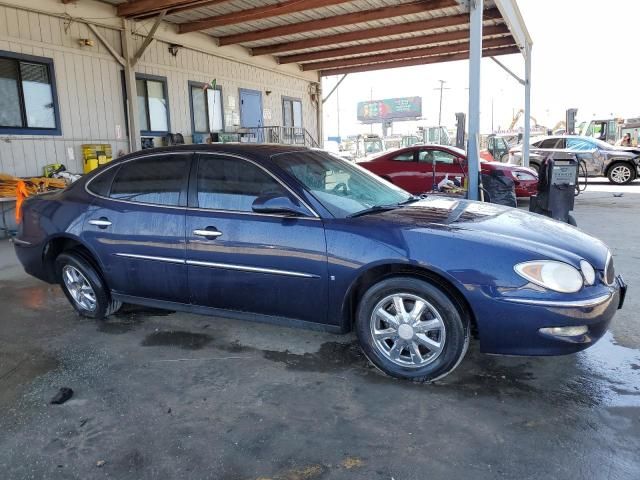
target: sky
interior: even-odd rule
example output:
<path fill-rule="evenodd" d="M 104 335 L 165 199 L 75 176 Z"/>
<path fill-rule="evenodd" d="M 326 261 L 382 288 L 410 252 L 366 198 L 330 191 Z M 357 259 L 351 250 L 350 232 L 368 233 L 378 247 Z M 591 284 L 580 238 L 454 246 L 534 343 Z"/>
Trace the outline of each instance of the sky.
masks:
<path fill-rule="evenodd" d="M 640 103 L 638 97 L 640 82 L 640 55 L 637 43 L 640 24 L 640 0 L 517 0 L 533 41 L 531 93 L 532 115 L 539 124 L 551 128 L 564 118 L 566 108 L 578 108 L 578 122 L 596 117 L 640 117 Z M 423 118 L 419 125 L 438 125 L 439 80 L 446 81 L 443 96 L 442 123 L 452 129 L 455 125 L 455 112 L 468 110 L 468 61 L 453 62 L 348 75 L 337 91 L 324 105 L 324 136 L 332 136 L 341 135 L 368 133 L 372 127 L 358 123 L 356 116 L 357 102 L 373 99 L 418 96 L 423 98 Z M 524 88 L 489 58 L 483 58 L 481 68 L 481 133 L 492 132 L 492 103 L 493 107 L 493 126 L 495 130 L 508 128 L 514 113 L 524 107 Z M 518 54 L 499 57 L 500 61 L 524 78 L 524 59 Z M 416 122 L 394 122 L 393 133 L 412 133 L 416 128 Z M 327 94 L 340 78 L 335 76 L 323 79 L 323 91 Z M 380 134 L 380 125 L 375 125 L 373 131 Z"/>

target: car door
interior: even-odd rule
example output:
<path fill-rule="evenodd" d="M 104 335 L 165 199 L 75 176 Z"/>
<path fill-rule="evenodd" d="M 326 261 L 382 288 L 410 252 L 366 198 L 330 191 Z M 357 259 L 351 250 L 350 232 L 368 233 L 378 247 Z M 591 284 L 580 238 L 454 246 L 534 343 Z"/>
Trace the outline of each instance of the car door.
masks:
<path fill-rule="evenodd" d="M 191 174 L 189 208 L 186 216 L 188 281 L 191 301 L 195 305 L 282 317 L 321 323 L 326 322 L 327 302 L 327 256 L 323 221 L 309 209 L 306 217 L 256 213 L 251 210 L 254 199 L 264 195 L 288 196 L 296 203 L 302 203 L 292 192 L 258 163 L 246 159 L 220 154 L 200 154 L 197 159 L 197 166 Z"/>
<path fill-rule="evenodd" d="M 464 177 L 464 173 L 461 164 L 456 155 L 444 149 L 431 147 L 420 149 L 418 153 L 418 167 L 424 180 L 424 188 L 422 192 L 436 190 L 438 183 L 447 177 L 453 182 L 455 177 Z"/>
<path fill-rule="evenodd" d="M 595 144 L 587 140 L 579 138 L 568 138 L 566 142 L 568 149 L 577 154 L 577 157 L 581 163 L 586 169 L 588 176 L 599 175 L 602 170 L 603 160 L 602 155 Z"/>
<path fill-rule="evenodd" d="M 397 186 L 411 193 L 418 194 L 425 190 L 421 190 L 423 183 L 418 172 L 415 151 L 416 150 L 412 149 L 398 153 L 380 162 L 383 164 L 381 171 L 380 176 L 390 181 Z"/>
<path fill-rule="evenodd" d="M 112 167 L 88 183 L 87 188 L 95 196 L 86 219 L 83 234 L 85 241 L 94 248 L 103 267 L 107 282 L 110 288 L 120 294 L 158 300 L 184 303 L 188 301 L 187 278 L 185 259 L 185 221 L 188 179 L 192 155 L 188 153 L 163 153 L 133 159 Z"/>

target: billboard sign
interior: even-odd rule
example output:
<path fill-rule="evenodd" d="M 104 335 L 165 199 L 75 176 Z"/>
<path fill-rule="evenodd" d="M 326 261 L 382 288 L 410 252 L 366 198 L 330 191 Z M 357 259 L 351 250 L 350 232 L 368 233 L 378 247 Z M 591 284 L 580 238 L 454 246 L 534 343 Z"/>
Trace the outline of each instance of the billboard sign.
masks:
<path fill-rule="evenodd" d="M 404 97 L 402 98 L 397 98 L 359 102 L 357 106 L 357 116 L 358 120 L 364 123 L 379 123 L 384 121 L 417 119 L 422 116 L 422 101 L 421 97 Z"/>

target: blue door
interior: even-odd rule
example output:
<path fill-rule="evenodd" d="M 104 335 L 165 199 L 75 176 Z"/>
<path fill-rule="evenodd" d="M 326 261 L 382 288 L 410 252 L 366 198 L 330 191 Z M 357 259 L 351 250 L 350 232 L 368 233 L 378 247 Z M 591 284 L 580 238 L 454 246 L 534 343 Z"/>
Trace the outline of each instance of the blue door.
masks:
<path fill-rule="evenodd" d="M 246 128 L 255 128 L 263 126 L 262 97 L 260 91 L 244 89 L 240 89 L 240 117 L 241 127 Z M 253 141 L 262 142 L 264 137 L 261 129 L 256 129 L 252 138 Z"/>
<path fill-rule="evenodd" d="M 95 178 L 99 182 L 104 176 L 110 185 L 95 198 L 88 213 L 83 234 L 85 241 L 95 249 L 102 264 L 111 289 L 120 294 L 150 299 L 184 303 L 188 303 L 187 270 L 185 259 L 185 219 L 188 178 L 192 155 L 179 153 L 155 155 L 128 161 Z M 111 180 L 105 174 L 111 170 L 116 171 Z M 92 192 L 92 182 L 87 188 Z"/>
<path fill-rule="evenodd" d="M 192 173 L 186 223 L 188 280 L 192 303 L 196 305 L 282 317 L 325 324 L 327 312 L 327 256 L 323 222 L 310 211 L 308 216 L 295 217 L 253 213 L 252 204 L 257 197 L 264 195 L 286 195 L 301 204 L 290 191 L 257 164 L 246 160 L 214 154 L 204 154 L 199 157 L 197 171 Z"/>

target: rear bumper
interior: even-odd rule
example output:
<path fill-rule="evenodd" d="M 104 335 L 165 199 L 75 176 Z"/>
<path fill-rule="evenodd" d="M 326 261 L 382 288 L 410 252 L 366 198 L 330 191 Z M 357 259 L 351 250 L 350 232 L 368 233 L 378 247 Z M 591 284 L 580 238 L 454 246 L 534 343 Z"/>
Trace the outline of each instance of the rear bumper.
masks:
<path fill-rule="evenodd" d="M 592 297 L 573 300 L 552 300 L 499 296 L 485 299 L 476 304 L 474 312 L 478 321 L 481 351 L 488 353 L 516 355 L 562 355 L 584 350 L 598 341 L 606 332 L 615 313 L 622 305 L 627 287 L 620 276 L 612 287 L 603 286 Z M 586 334 L 571 337 L 560 337 L 539 332 L 542 328 L 587 326 Z"/>
<path fill-rule="evenodd" d="M 14 247 L 16 255 L 18 259 L 27 273 L 41 280 L 52 283 L 49 273 L 46 269 L 43 260 L 43 249 L 42 245 L 35 245 L 18 239 L 14 239 Z"/>

